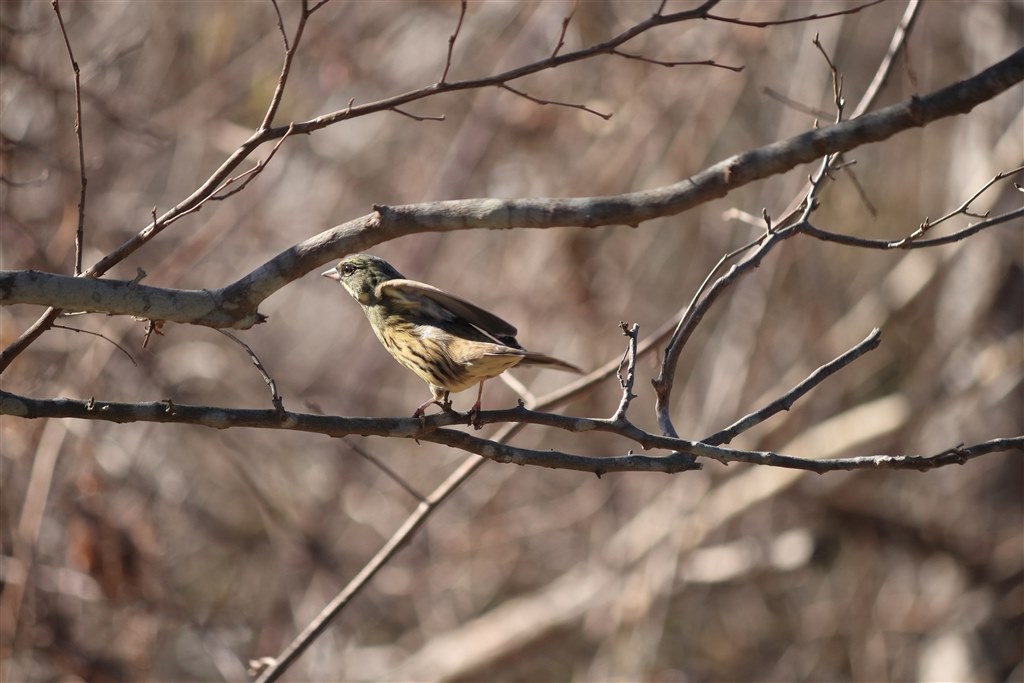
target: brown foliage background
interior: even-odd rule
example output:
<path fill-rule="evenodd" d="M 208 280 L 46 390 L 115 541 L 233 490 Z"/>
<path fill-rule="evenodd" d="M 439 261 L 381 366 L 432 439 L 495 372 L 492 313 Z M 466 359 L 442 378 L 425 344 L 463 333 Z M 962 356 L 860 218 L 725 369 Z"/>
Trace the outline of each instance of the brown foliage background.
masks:
<path fill-rule="evenodd" d="M 591 475 L 488 465 L 455 494 L 288 675 L 289 680 L 1020 680 L 1024 658 L 1024 460 L 1012 452 L 926 474 L 888 471 L 810 475 L 711 464 L 684 476 Z M 8 680 L 242 680 L 248 658 L 276 654 L 389 537 L 417 502 L 345 442 L 299 434 L 4 419 L 2 424 L 3 654 Z M 891 1 L 853 16 L 761 29 L 700 21 L 651 31 L 627 47 L 648 57 L 744 64 L 743 73 L 600 57 L 516 82 L 531 95 L 584 104 L 615 115 L 607 122 L 583 112 L 533 103 L 496 89 L 450 94 L 407 107 L 445 122 L 420 122 L 389 112 L 287 140 L 267 169 L 242 193 L 183 219 L 109 275 L 130 280 L 142 267 L 148 284 L 185 288 L 221 287 L 297 241 L 384 204 L 455 198 L 613 194 L 675 182 L 726 156 L 807 130 L 813 119 L 765 94 L 765 87 L 831 113 L 831 76 L 810 41 L 817 32 L 842 72 L 848 101 L 855 102 L 875 71 L 905 4 Z M 684 437 L 701 437 L 775 396 L 879 326 L 884 344 L 737 445 L 796 454 L 926 453 L 1022 431 L 1023 234 L 1018 222 L 941 249 L 890 254 L 791 239 L 712 311 L 682 356 L 674 419 Z M 92 263 L 194 189 L 258 125 L 280 71 L 281 43 L 271 3 L 110 3 L 61 5 L 82 75 L 88 189 L 85 264 Z M 525 345 L 591 368 L 623 353 L 620 319 L 652 332 L 680 309 L 721 254 L 749 240 L 759 229 L 722 216 L 730 208 L 781 215 L 811 169 L 803 169 L 754 185 L 681 216 L 629 227 L 417 235 L 375 249 L 409 276 L 462 294 L 517 324 Z M 49 2 L 2 3 L 2 166 L 2 253 L 2 268 L 71 272 L 79 190 L 71 70 Z M 210 329 L 171 325 L 143 351 L 143 323 L 93 315 L 64 321 L 108 336 L 129 349 L 138 366 L 104 340 L 59 329 L 45 334 L 2 378 L 6 389 L 31 395 L 265 407 L 267 389 L 240 349 Z M 863 236 L 897 238 L 960 204 L 995 173 L 1021 163 L 1024 98 L 1019 87 L 971 113 L 852 152 L 857 177 L 878 216 L 873 218 L 845 173 L 822 196 L 819 225 Z M 264 361 L 290 408 L 353 415 L 406 415 L 428 395 L 425 386 L 385 354 L 355 304 L 337 286 L 312 273 L 264 303 L 270 322 L 241 334 Z M 277 122 L 301 119 L 431 83 L 440 76 L 457 3 L 333 3 L 311 19 Z M 946 85 L 1006 56 L 1024 36 L 1019 3 L 928 3 L 880 106 Z M 571 3 L 472 3 L 456 46 L 450 79 L 484 75 L 550 54 Z M 466 455 L 429 445 L 352 438 L 425 494 Z M 651 14 L 654 3 L 583 3 L 569 26 L 568 47 L 587 46 Z M 517 444 L 595 454 L 622 453 L 619 441 L 530 428 Z M 729 3 L 721 14 L 768 20 L 837 9 L 837 2 Z M 653 430 L 651 359 L 641 364 L 632 418 Z M 613 379 L 567 412 L 610 415 L 620 394 Z M 0 311 L 0 342 L 8 344 L 40 313 L 34 307 Z M 996 211 L 1019 205 L 1021 195 L 1002 185 L 982 198 Z M 519 372 L 536 394 L 559 386 L 563 374 Z M 45 502 L 37 535 L 26 538 L 24 501 Z M 511 406 L 515 394 L 491 381 L 485 404 Z"/>

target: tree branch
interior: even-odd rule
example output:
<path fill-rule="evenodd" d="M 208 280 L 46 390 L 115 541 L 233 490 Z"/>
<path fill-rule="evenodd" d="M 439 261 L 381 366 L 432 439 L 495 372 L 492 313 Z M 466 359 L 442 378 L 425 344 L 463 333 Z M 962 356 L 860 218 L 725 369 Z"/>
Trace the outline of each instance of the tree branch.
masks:
<path fill-rule="evenodd" d="M 291 247 L 237 281 L 219 289 L 195 291 L 149 288 L 134 293 L 125 289 L 123 283 L 109 285 L 99 281 L 84 281 L 73 288 L 62 275 L 0 271 L 0 304 L 29 303 L 66 306 L 62 299 L 52 297 L 58 291 L 75 297 L 66 307 L 218 327 L 247 328 L 266 319 L 256 310 L 261 302 L 279 289 L 329 261 L 399 237 L 420 233 L 476 229 L 591 227 L 622 224 L 636 226 L 651 219 L 678 214 L 759 179 L 780 173 L 823 156 L 845 151 L 945 117 L 962 114 L 1024 80 L 1024 48 L 979 74 L 937 91 L 862 116 L 730 157 L 680 182 L 655 189 L 602 197 L 452 200 L 391 207 L 377 205 L 376 211 L 325 231 Z M 0 356 L 0 371 L 16 353 L 10 346 Z M 910 243 L 919 246 L 937 243 L 923 240 Z"/>
<path fill-rule="evenodd" d="M 335 417 L 271 409 L 245 409 L 179 404 L 171 402 L 127 403 L 64 399 L 35 399 L 0 390 L 0 414 L 26 418 L 71 418 L 121 423 L 148 422 L 197 425 L 218 429 L 245 427 L 288 430 L 337 437 L 353 435 L 417 439 L 461 449 L 501 463 L 583 471 L 601 475 L 612 472 L 640 471 L 670 473 L 694 469 L 688 454 L 713 459 L 726 464 L 740 462 L 816 472 L 862 469 L 908 469 L 925 470 L 964 462 L 988 453 L 1024 448 L 1024 436 L 1000 438 L 969 446 L 960 445 L 933 455 L 875 455 L 817 460 L 800 458 L 768 451 L 746 451 L 649 433 L 625 421 L 575 417 L 533 411 L 523 407 L 479 413 L 480 424 L 508 423 L 541 425 L 575 433 L 598 431 L 617 434 L 645 448 L 667 449 L 675 452 L 666 456 L 631 454 L 608 457 L 596 457 L 515 447 L 446 427 L 461 425 L 465 418 L 456 414 L 442 413 L 423 418 Z"/>

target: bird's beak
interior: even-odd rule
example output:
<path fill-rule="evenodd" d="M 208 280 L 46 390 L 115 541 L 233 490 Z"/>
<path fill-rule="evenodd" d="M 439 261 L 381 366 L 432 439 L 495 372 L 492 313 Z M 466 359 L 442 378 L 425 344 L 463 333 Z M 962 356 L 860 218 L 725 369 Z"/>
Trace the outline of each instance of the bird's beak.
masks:
<path fill-rule="evenodd" d="M 321 273 L 321 276 L 329 278 L 333 280 L 339 281 L 341 280 L 341 276 L 336 267 L 328 270 Z"/>

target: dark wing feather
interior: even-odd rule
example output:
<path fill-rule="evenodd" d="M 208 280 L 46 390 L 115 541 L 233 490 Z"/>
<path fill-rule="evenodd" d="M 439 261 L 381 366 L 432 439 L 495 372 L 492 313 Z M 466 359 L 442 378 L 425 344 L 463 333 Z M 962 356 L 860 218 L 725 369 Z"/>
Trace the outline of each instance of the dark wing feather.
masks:
<path fill-rule="evenodd" d="M 426 308 L 425 313 L 437 315 L 449 320 L 460 318 L 504 344 L 518 349 L 519 345 L 515 338 L 517 330 L 513 325 L 491 313 L 467 301 L 428 284 L 406 279 L 391 279 L 377 285 L 377 295 L 381 298 L 389 298 L 396 302 L 402 302 L 406 305 L 418 305 Z M 445 316 L 442 311 L 431 310 L 430 304 L 434 304 L 449 314 Z"/>

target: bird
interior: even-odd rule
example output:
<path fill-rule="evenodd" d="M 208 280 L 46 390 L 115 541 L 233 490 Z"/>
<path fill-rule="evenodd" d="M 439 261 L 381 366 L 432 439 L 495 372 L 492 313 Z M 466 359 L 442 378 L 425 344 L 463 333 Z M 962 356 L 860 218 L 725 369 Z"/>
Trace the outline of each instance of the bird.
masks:
<path fill-rule="evenodd" d="M 428 384 L 432 397 L 416 408 L 413 417 L 423 418 L 426 409 L 433 404 L 445 411 L 452 410 L 448 394 L 464 391 L 479 383 L 477 398 L 469 413 L 475 422 L 479 415 L 484 382 L 515 366 L 529 364 L 582 374 L 582 370 L 576 366 L 544 354 L 524 349 L 516 339 L 517 329 L 508 322 L 472 303 L 429 284 L 407 279 L 384 259 L 368 254 L 354 254 L 346 257 L 321 275 L 336 281 L 359 303 L 378 339 L 395 360 Z"/>

